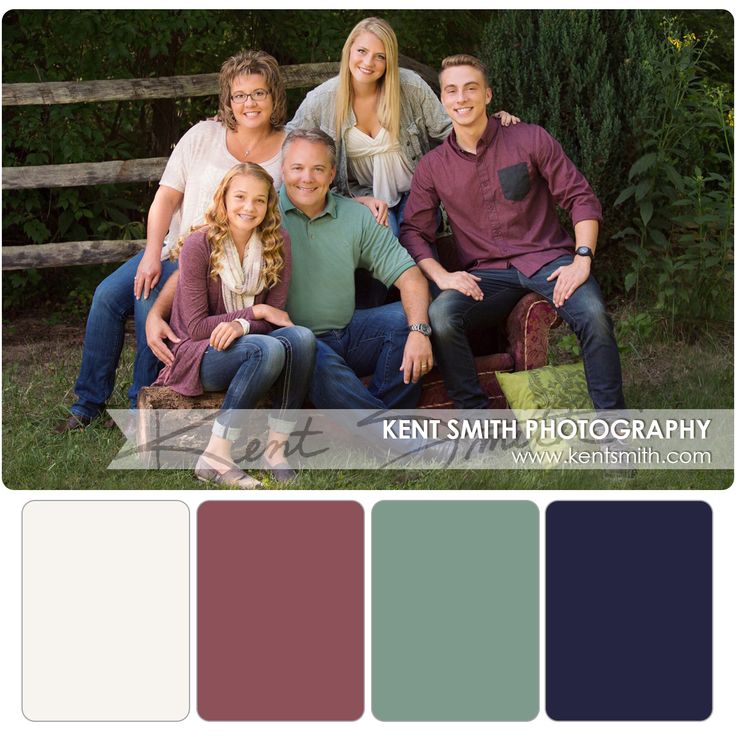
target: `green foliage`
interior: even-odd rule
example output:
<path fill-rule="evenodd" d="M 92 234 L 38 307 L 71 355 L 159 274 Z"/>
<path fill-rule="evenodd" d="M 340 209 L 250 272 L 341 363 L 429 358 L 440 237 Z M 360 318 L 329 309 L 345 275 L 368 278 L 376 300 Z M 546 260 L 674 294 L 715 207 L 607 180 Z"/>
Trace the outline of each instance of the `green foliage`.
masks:
<path fill-rule="evenodd" d="M 32 301 L 36 295 L 36 290 L 41 279 L 40 272 L 36 269 L 28 269 L 20 271 L 13 271 L 3 275 L 3 310 L 16 306 L 20 307 L 24 306 Z"/>
<path fill-rule="evenodd" d="M 707 50 L 713 35 L 698 39 L 693 32 L 683 33 L 674 18 L 663 21 L 659 53 L 648 62 L 655 84 L 637 158 L 629 170 L 628 185 L 617 198 L 616 205 L 628 204 L 633 223 L 616 234 L 633 257 L 625 278 L 625 287 L 637 299 L 653 300 L 655 312 L 665 316 L 671 330 L 680 325 L 711 319 L 730 319 L 732 312 L 733 274 L 733 109 L 732 88 L 711 85 L 707 75 L 714 69 L 707 59 Z"/>
<path fill-rule="evenodd" d="M 626 172 L 633 161 L 633 143 L 639 135 L 640 122 L 646 113 L 652 81 L 643 64 L 655 51 L 655 22 L 652 14 L 638 11 L 605 11 L 567 10 L 523 11 L 497 11 L 485 28 L 481 48 L 481 57 L 487 65 L 494 94 L 493 106 L 512 111 L 527 121 L 541 125 L 559 140 L 566 152 L 588 179 L 602 202 L 606 216 L 601 242 L 606 243 L 608 233 L 619 229 L 623 224 L 609 221 L 612 206 Z"/>

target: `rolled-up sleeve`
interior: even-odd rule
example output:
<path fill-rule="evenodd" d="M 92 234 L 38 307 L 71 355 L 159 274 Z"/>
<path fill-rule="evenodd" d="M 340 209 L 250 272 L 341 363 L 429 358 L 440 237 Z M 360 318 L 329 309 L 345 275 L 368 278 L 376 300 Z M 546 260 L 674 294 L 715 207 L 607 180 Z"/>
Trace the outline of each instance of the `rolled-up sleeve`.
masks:
<path fill-rule="evenodd" d="M 600 202 L 586 179 L 565 153 L 560 143 L 543 128 L 535 126 L 536 145 L 533 147 L 536 152 L 536 162 L 539 172 L 543 176 L 556 203 L 570 214 L 573 225 L 583 220 L 593 220 L 602 221 L 602 208 Z"/>
<path fill-rule="evenodd" d="M 368 210 L 363 208 L 367 211 L 363 215 L 360 255 L 358 265 L 371 271 L 374 277 L 378 279 L 387 286 L 391 286 L 402 273 L 415 265 L 410 255 L 391 232 L 390 228 L 378 224 Z"/>

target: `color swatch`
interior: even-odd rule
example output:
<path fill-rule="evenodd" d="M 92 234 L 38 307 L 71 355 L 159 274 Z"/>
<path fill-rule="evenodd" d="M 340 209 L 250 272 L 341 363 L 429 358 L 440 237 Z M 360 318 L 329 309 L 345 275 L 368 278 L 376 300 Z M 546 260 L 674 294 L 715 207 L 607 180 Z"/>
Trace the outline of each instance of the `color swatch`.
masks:
<path fill-rule="evenodd" d="M 528 502 L 482 501 L 401 502 L 383 501 L 375 505 L 372 516 L 372 711 L 378 719 L 388 721 L 527 721 L 537 716 L 539 705 L 539 514 L 537 506 Z"/>
<path fill-rule="evenodd" d="M 548 716 L 558 720 L 701 720 L 710 716 L 712 696 L 712 522 L 710 506 L 702 502 L 556 502 L 547 509 L 546 640 L 546 687 Z"/>
<path fill-rule="evenodd" d="M 182 720 L 189 711 L 189 515 L 187 505 L 176 501 L 32 501 L 23 509 L 23 712 L 28 719 L 42 721 L 136 721 Z"/>
<path fill-rule="evenodd" d="M 198 712 L 206 720 L 355 720 L 362 715 L 364 703 L 364 518 L 362 506 L 353 502 L 284 502 L 214 501 L 201 504 L 198 514 Z"/>

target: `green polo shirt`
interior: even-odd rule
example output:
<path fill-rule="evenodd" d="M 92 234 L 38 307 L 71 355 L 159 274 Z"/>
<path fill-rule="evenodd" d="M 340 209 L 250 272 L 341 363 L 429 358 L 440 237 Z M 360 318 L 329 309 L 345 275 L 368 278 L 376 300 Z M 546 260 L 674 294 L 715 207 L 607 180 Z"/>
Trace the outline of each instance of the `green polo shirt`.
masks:
<path fill-rule="evenodd" d="M 292 268 L 286 309 L 294 323 L 307 327 L 317 334 L 335 329 L 342 329 L 351 321 L 355 308 L 355 294 L 354 273 L 356 268 L 361 267 L 371 271 L 373 276 L 388 286 L 392 285 L 401 274 L 416 263 L 393 235 L 390 228 L 378 225 L 367 207 L 350 198 L 328 193 L 325 207 L 321 213 L 311 219 L 293 205 L 283 185 L 280 192 L 280 204 L 284 226 L 291 236 Z"/>

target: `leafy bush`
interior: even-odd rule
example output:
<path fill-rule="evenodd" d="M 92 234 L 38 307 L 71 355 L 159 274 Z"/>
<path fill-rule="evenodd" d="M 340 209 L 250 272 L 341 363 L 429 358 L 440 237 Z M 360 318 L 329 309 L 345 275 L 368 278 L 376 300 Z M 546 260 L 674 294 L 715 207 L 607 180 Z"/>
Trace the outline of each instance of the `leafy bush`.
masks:
<path fill-rule="evenodd" d="M 635 299 L 652 298 L 655 311 L 666 315 L 671 329 L 677 324 L 689 325 L 708 319 L 730 319 L 732 314 L 733 272 L 733 88 L 709 83 L 707 74 L 714 70 L 706 56 L 712 33 L 700 38 L 679 28 L 676 19 L 663 20 L 659 53 L 648 62 L 656 82 L 637 157 L 628 174 L 629 185 L 621 192 L 616 204 L 626 203 L 634 208 L 632 224 L 616 234 L 633 257 L 625 278 L 626 289 L 633 292 Z"/>
<path fill-rule="evenodd" d="M 603 205 L 605 217 L 601 243 L 605 244 L 609 234 L 623 227 L 623 219 L 618 220 L 612 206 L 635 155 L 635 142 L 640 133 L 641 122 L 647 116 L 653 81 L 642 61 L 654 55 L 656 44 L 656 23 L 654 14 L 640 11 L 557 10 L 529 11 L 498 11 L 485 27 L 481 48 L 481 57 L 487 65 L 494 94 L 494 105 L 517 113 L 526 121 L 540 124 L 559 140 L 566 152 L 588 179 Z"/>

